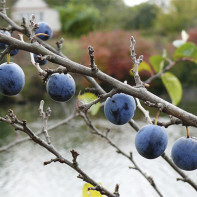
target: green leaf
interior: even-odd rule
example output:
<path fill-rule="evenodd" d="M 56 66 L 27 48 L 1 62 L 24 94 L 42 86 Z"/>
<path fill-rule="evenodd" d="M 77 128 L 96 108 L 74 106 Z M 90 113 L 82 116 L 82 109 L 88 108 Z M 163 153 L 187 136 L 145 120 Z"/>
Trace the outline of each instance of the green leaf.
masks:
<path fill-rule="evenodd" d="M 165 58 L 159 55 L 153 55 L 155 56 L 151 56 L 149 59 L 150 62 L 154 69 L 156 73 L 158 73 L 163 69 L 164 63 Z"/>
<path fill-rule="evenodd" d="M 78 98 L 79 100 L 86 104 L 87 104 L 97 99 L 98 98 L 95 94 L 91 93 L 84 93 L 83 95 L 79 95 Z M 100 108 L 100 102 L 97 103 L 91 106 L 90 111 L 91 115 L 96 115 Z"/>
<path fill-rule="evenodd" d="M 175 50 L 173 57 L 176 59 L 179 59 L 185 57 L 190 57 L 194 59 L 195 60 L 197 60 L 197 48 L 195 44 L 191 43 L 186 43 L 184 44 Z"/>
<path fill-rule="evenodd" d="M 83 193 L 82 197 L 102 197 L 102 194 L 101 196 L 100 192 L 93 190 L 89 190 L 87 189 L 94 186 L 88 183 L 85 183 L 83 187 Z"/>
<path fill-rule="evenodd" d="M 147 62 L 143 61 L 144 62 L 141 62 L 138 68 L 138 72 L 145 71 L 147 71 L 152 74 L 152 71 L 150 66 Z M 130 73 L 133 77 L 133 73 L 132 70 L 130 70 Z"/>
<path fill-rule="evenodd" d="M 178 78 L 173 74 L 169 72 L 165 72 L 167 73 L 164 73 L 161 77 L 163 83 L 171 99 L 173 104 L 176 105 L 178 105 L 181 100 L 182 96 L 182 86 Z"/>

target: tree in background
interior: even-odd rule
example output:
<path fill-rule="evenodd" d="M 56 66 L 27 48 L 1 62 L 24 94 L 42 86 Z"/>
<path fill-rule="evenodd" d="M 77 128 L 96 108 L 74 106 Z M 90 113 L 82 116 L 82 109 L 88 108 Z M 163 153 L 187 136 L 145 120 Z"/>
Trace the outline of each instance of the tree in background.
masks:
<path fill-rule="evenodd" d="M 168 8 L 168 10 L 163 10 L 165 11 L 159 14 L 158 15 L 156 27 L 160 32 L 162 34 L 168 34 L 169 32 L 174 33 L 180 32 L 182 29 L 186 29 L 186 30 L 193 27 L 197 25 L 197 20 L 196 22 L 197 14 L 196 12 L 197 8 L 197 1 L 195 0 L 171 0 L 171 2 Z"/>
<path fill-rule="evenodd" d="M 125 20 L 124 29 L 135 29 L 139 30 L 149 29 L 153 28 L 155 21 L 155 20 L 157 16 L 161 10 L 156 4 L 144 3 L 141 4 L 130 8 L 128 8 L 127 17 L 125 17 Z"/>

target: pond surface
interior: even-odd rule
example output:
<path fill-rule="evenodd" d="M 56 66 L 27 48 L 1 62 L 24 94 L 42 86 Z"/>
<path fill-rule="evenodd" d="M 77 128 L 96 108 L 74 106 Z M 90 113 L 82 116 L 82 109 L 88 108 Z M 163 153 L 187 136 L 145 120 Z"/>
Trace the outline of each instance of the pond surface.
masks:
<path fill-rule="evenodd" d="M 88 128 L 84 125 L 81 119 L 71 120 L 68 125 L 64 125 L 50 132 L 51 137 L 53 144 L 60 153 L 71 160 L 70 150 L 74 149 L 80 153 L 78 160 L 80 167 L 89 175 L 98 182 L 100 182 L 112 192 L 116 184 L 120 184 L 120 193 L 122 197 L 156 197 L 158 196 L 147 181 L 137 170 L 128 168 L 133 165 L 130 161 L 121 155 L 116 153 L 115 149 L 112 147 L 103 139 L 90 133 Z M 82 197 L 82 189 L 84 182 L 77 178 L 77 173 L 66 165 L 55 163 L 45 166 L 44 167 L 43 162 L 55 157 L 35 143 L 28 141 L 11 149 L 7 152 L 0 153 L 0 197 L 22 197 L 26 196 L 31 197 Z M 93 121 L 103 132 L 107 126 L 111 128 L 110 137 L 119 147 L 127 153 L 133 152 L 133 157 L 136 162 L 146 174 L 151 175 L 164 197 L 197 197 L 197 192 L 189 185 L 180 181 L 175 181 L 179 176 L 161 157 L 153 160 L 148 160 L 140 156 L 136 151 L 134 143 L 136 133 L 129 125 L 119 126 L 115 126 L 111 124 L 102 117 Z M 20 117 L 26 118 L 30 123 L 30 127 L 36 131 L 40 129 L 42 123 L 39 119 L 37 109 L 39 107 L 35 106 L 22 106 L 14 110 L 18 113 Z M 174 141 L 179 137 L 185 135 L 185 128 L 178 126 L 170 126 L 167 130 L 169 138 L 169 143 L 166 152 L 169 156 Z M 1 145 L 5 145 L 14 138 L 12 127 L 0 123 Z M 67 106 L 58 105 L 60 107 L 53 106 L 52 109 L 54 111 L 54 118 L 61 118 L 64 113 L 63 107 L 67 108 L 66 113 L 70 112 Z M 197 170 L 190 172 L 184 172 L 197 183 Z M 191 127 L 190 134 L 197 137 L 197 129 Z M 48 125 L 56 123 L 60 120 L 52 118 Z M 145 125 L 143 119 L 140 119 L 136 122 L 141 126 Z M 1 109 L 0 116 L 5 116 L 5 111 Z M 160 120 L 166 121 L 167 119 L 162 117 Z"/>

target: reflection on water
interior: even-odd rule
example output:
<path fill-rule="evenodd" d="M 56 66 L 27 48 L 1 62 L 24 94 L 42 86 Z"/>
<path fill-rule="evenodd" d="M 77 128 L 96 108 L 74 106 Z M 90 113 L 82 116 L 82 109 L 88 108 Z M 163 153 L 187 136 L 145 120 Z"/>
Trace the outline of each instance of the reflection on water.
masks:
<path fill-rule="evenodd" d="M 27 142 L 13 148 L 8 152 L 0 153 L 0 197 L 22 197 L 26 196 L 31 197 L 63 197 L 81 197 L 83 184 L 82 180 L 76 178 L 78 174 L 64 164 L 54 163 L 47 166 L 43 166 L 43 162 L 55 157 L 37 145 L 31 142 Z M 70 124 L 56 129 L 50 133 L 54 146 L 67 158 L 71 159 L 70 149 L 76 149 L 80 154 L 78 160 L 81 168 L 97 181 L 100 182 L 112 192 L 117 183 L 120 184 L 120 193 L 122 197 L 156 197 L 158 196 L 147 181 L 135 170 L 127 168 L 133 164 L 121 155 L 117 154 L 113 148 L 102 139 L 89 133 L 89 129 L 85 127 L 80 119 L 70 121 Z M 102 129 L 107 127 L 111 128 L 110 137 L 126 152 L 132 151 L 135 160 L 147 174 L 153 177 L 162 194 L 167 197 L 195 197 L 197 194 L 193 188 L 187 184 L 176 180 L 179 176 L 176 172 L 172 170 L 166 162 L 161 157 L 153 160 L 148 160 L 141 157 L 136 151 L 134 145 L 135 133 L 129 125 L 119 126 L 114 126 L 106 121 L 99 119 L 94 121 Z M 169 137 L 169 144 L 166 151 L 169 156 L 173 141 L 180 136 L 185 134 L 185 129 L 180 126 L 173 126 L 167 129 Z M 193 180 L 197 182 L 197 170 L 192 172 L 186 172 Z M 36 130 L 41 125 L 34 121 L 30 126 Z M 196 136 L 196 129 L 192 129 L 191 133 Z M 137 121 L 141 126 L 145 124 L 143 122 Z M 56 122 L 54 119 L 50 124 Z"/>

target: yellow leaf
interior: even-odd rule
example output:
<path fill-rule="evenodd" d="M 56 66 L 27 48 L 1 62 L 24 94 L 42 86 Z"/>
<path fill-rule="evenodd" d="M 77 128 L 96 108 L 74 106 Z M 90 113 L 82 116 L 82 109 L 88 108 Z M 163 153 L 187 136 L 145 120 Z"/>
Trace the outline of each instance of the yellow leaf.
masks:
<path fill-rule="evenodd" d="M 83 94 L 78 96 L 78 99 L 84 103 L 85 104 L 87 104 L 97 99 L 98 98 L 95 94 L 91 93 L 85 93 Z M 100 102 L 97 103 L 91 106 L 90 111 L 91 115 L 97 115 L 95 114 L 99 111 L 100 107 Z"/>
<path fill-rule="evenodd" d="M 103 197 L 100 193 L 100 192 L 93 190 L 89 190 L 87 189 L 92 187 L 94 186 L 88 183 L 85 183 L 83 187 L 83 193 L 82 197 Z"/>

